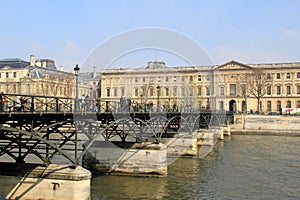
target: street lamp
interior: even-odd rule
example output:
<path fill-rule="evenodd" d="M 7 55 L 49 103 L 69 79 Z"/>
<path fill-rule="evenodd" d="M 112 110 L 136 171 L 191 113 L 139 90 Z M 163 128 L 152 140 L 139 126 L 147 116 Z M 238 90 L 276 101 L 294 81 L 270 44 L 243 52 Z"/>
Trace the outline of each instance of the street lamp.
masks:
<path fill-rule="evenodd" d="M 155 88 L 157 89 L 157 113 L 159 111 L 160 105 L 159 96 L 160 98 L 160 89 L 161 89 L 159 85 Z"/>
<path fill-rule="evenodd" d="M 75 96 L 75 112 L 79 111 L 78 110 L 78 77 L 80 69 L 77 63 L 76 66 L 74 68 L 74 72 L 76 80 L 74 81 L 76 81 Z"/>

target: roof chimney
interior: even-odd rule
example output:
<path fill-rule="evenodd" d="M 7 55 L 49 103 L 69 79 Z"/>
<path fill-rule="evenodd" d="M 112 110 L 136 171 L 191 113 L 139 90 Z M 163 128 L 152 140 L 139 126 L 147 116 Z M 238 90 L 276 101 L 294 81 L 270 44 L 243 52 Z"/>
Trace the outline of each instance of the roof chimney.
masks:
<path fill-rule="evenodd" d="M 59 70 L 62 71 L 64 71 L 64 67 L 62 66 L 60 66 Z"/>
<path fill-rule="evenodd" d="M 30 55 L 30 66 L 34 66 L 35 55 L 34 57 L 34 55 Z"/>
<path fill-rule="evenodd" d="M 42 67 L 46 68 L 47 66 L 47 62 L 46 61 L 42 61 Z"/>
<path fill-rule="evenodd" d="M 95 78 L 97 74 L 96 71 L 96 66 L 94 66 L 93 69 L 93 78 Z"/>

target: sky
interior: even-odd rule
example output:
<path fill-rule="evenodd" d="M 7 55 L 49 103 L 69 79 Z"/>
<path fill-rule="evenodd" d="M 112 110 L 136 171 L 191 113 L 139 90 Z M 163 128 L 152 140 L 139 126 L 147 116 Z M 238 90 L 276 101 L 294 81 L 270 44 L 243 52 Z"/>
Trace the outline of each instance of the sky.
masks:
<path fill-rule="evenodd" d="M 89 56 L 106 42 L 119 35 L 128 32 L 145 28 L 154 28 L 172 31 L 188 38 L 198 44 L 207 54 L 213 64 L 223 64 L 232 60 L 244 63 L 299 62 L 300 62 L 300 0 L 294 0 L 247 0 L 221 0 L 217 1 L 185 0 L 131 0 L 89 1 L 29 0 L 25 1 L 19 0 L 0 0 L 0 30 L 1 34 L 0 41 L 0 59 L 5 58 L 17 57 L 28 61 L 31 54 L 37 59 L 45 58 L 54 59 L 57 67 L 64 66 L 65 71 L 71 71 L 76 64 L 84 65 L 86 71 L 91 71 L 93 65 L 105 65 L 100 59 L 96 62 L 88 61 Z M 162 51 L 157 48 L 149 49 L 142 45 L 142 51 L 129 49 L 127 53 L 122 52 L 111 61 L 110 65 L 124 67 L 144 66 L 148 61 L 163 60 L 167 65 L 176 66 L 190 64 L 175 53 Z M 135 41 L 133 36 L 128 40 L 117 44 L 121 46 Z M 118 47 L 114 46 L 102 50 L 106 52 L 115 52 Z M 204 64 L 197 61 L 196 65 Z M 177 40 L 173 40 L 174 45 Z M 186 48 L 183 44 L 182 48 Z"/>

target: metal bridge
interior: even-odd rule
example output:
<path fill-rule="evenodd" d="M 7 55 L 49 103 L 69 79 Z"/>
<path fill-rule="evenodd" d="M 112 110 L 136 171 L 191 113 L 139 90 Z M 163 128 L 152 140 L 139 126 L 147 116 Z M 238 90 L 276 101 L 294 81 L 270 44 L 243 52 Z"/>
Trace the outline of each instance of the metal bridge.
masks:
<path fill-rule="evenodd" d="M 77 99 L 41 96 L 34 96 L 24 95 L 20 103 L 16 98 L 22 98 L 18 95 L 10 94 L 0 94 L 0 157 L 5 155 L 17 163 L 32 162 L 32 157 L 37 158 L 39 163 L 48 164 L 55 162 L 55 158 L 62 157 L 73 164 L 78 165 L 94 142 L 100 137 L 113 142 L 139 142 L 150 141 L 158 143 L 162 141 L 161 139 L 167 137 L 172 137 L 178 133 L 182 132 L 189 134 L 200 128 L 208 129 L 211 126 L 220 126 L 232 120 L 233 115 L 229 113 L 206 110 L 201 110 L 197 112 L 182 113 L 178 112 L 106 112 L 110 110 L 111 102 L 97 102 L 97 108 L 74 112 L 74 106 Z"/>

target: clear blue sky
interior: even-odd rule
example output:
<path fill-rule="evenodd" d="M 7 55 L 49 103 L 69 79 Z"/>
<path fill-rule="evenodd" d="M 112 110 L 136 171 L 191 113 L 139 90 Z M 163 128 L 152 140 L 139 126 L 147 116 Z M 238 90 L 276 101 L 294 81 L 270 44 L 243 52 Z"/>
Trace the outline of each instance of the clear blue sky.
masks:
<path fill-rule="evenodd" d="M 146 27 L 154 27 L 170 29 L 181 33 L 193 39 L 205 49 L 215 64 L 222 64 L 231 60 L 235 60 L 245 63 L 292 62 L 300 62 L 300 0 L 263 0 L 251 0 L 247 1 L 243 0 L 206 1 L 194 0 L 182 1 L 170 0 L 153 0 L 85 1 L 63 1 L 53 0 L 45 1 L 35 0 L 22 1 L 0 0 L 0 22 L 1 28 L 0 47 L 0 58 L 18 57 L 29 61 L 29 54 L 33 54 L 38 58 L 50 58 L 55 60 L 57 66 L 63 65 L 66 70 L 71 70 L 76 63 L 83 63 L 91 51 L 110 37 L 129 30 Z M 126 63 L 117 63 L 127 65 L 137 65 L 155 58 L 154 54 L 136 63 L 132 59 L 132 63 L 127 59 Z M 167 64 L 174 65 L 181 65 L 179 61 L 169 59 Z M 161 53 L 158 58 L 164 60 Z"/>

